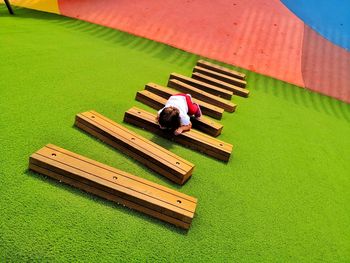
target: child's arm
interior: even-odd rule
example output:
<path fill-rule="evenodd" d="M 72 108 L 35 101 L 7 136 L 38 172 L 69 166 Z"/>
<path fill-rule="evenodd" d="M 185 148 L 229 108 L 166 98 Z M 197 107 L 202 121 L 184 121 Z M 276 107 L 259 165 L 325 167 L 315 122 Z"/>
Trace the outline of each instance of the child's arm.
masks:
<path fill-rule="evenodd" d="M 187 125 L 183 125 L 179 127 L 179 128 L 175 130 L 174 134 L 177 135 L 181 134 L 182 133 L 190 130 L 192 126 L 192 124 L 190 123 Z"/>

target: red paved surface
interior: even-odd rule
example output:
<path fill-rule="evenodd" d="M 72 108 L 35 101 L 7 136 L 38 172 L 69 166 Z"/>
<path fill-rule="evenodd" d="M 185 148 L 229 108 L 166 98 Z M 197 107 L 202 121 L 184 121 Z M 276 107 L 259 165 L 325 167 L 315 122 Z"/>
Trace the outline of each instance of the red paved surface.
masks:
<path fill-rule="evenodd" d="M 308 26 L 305 27 L 303 42 L 303 49 L 301 68 L 303 78 L 305 87 L 317 92 L 319 92 L 334 97 L 344 101 L 350 103 L 350 53 L 344 49 L 333 44 L 318 34 Z"/>
<path fill-rule="evenodd" d="M 59 0 L 59 7 L 62 14 L 114 28 L 161 42 L 190 52 L 238 66 L 302 86 L 306 86 L 311 89 L 350 102 L 350 89 L 344 87 L 344 83 L 349 83 L 350 77 L 346 72 L 350 72 L 350 53 L 332 44 L 304 26 L 303 22 L 292 13 L 280 2 L 276 0 L 263 1 L 259 0 L 244 1 L 240 0 L 231 1 L 227 0 L 164 0 L 154 1 L 108 0 L 101 1 L 87 0 Z"/>

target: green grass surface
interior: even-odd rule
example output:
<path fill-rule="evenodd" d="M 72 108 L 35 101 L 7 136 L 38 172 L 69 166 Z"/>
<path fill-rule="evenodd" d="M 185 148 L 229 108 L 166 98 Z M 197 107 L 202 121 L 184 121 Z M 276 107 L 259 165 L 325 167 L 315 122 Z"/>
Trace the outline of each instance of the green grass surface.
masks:
<path fill-rule="evenodd" d="M 245 262 L 309 262 L 313 261 L 350 262 L 350 224 L 350 107 L 346 104 L 252 72 L 247 72 L 251 97 L 247 99 L 236 97 L 232 100 L 238 104 L 237 113 L 225 113 L 222 121 L 224 129 L 220 139 L 234 144 L 234 153 L 228 165 L 155 136 L 130 125 L 125 125 L 197 165 L 192 178 L 183 188 L 175 185 L 114 149 L 73 127 L 75 113 L 93 109 L 121 123 L 124 111 L 135 105 L 149 110 L 134 99 L 136 91 L 142 89 L 146 82 L 165 84 L 170 72 L 177 72 L 189 75 L 198 57 L 170 47 L 103 27 L 54 15 L 16 8 L 16 16 L 9 16 L 4 6 L 0 5 L 0 164 L 0 260 L 17 261 L 128 261 Z M 48 142 L 199 198 L 198 205 L 191 229 L 187 232 L 168 224 L 54 181 L 27 170 L 29 156 Z"/>

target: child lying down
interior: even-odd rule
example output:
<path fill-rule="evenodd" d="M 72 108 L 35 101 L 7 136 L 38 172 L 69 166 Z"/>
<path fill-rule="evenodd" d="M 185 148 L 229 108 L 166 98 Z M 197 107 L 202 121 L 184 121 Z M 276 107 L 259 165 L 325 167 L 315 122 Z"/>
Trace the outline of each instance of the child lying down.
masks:
<path fill-rule="evenodd" d="M 165 129 L 174 130 L 174 134 L 177 135 L 181 134 L 183 132 L 188 131 L 192 128 L 192 124 L 190 120 L 190 116 L 194 116 L 197 120 L 202 116 L 201 110 L 198 104 L 192 102 L 192 98 L 190 94 L 177 94 L 170 97 L 167 101 L 165 105 L 162 109 L 158 111 L 157 120 L 159 125 L 161 129 Z"/>

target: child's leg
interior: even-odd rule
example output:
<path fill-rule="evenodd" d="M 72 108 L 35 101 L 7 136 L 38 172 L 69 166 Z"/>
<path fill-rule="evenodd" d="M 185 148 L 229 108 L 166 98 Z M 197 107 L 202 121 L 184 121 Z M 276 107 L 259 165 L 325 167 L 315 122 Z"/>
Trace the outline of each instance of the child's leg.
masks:
<path fill-rule="evenodd" d="M 185 96 L 189 111 L 188 110 L 188 115 L 192 116 L 193 115 L 197 118 L 198 118 L 202 115 L 200 107 L 197 103 L 193 103 L 192 98 L 190 94 L 186 94 Z"/>
<path fill-rule="evenodd" d="M 194 113 L 195 118 L 200 118 L 202 115 L 202 113 L 199 105 L 198 104 L 194 104 L 197 105 L 197 110 L 195 114 Z"/>

